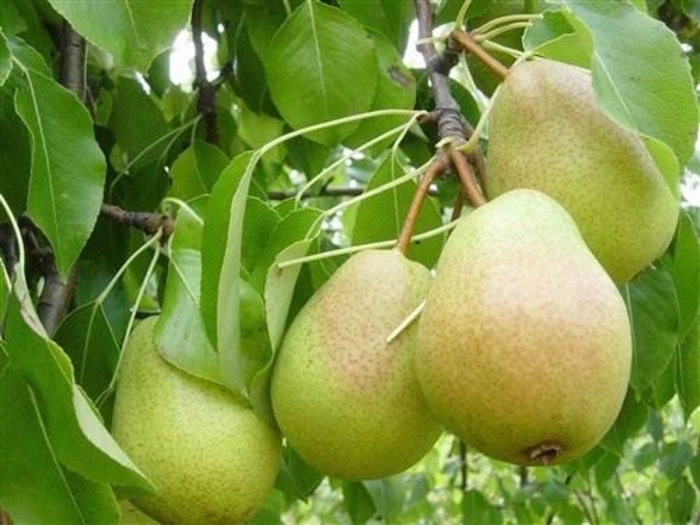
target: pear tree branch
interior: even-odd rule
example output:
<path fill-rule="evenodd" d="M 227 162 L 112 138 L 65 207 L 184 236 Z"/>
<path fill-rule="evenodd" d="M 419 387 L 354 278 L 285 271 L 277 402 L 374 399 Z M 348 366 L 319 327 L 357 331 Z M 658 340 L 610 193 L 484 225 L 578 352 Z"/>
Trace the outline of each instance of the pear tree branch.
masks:
<path fill-rule="evenodd" d="M 204 0 L 195 0 L 193 4 L 191 16 L 192 37 L 194 46 L 195 84 L 198 90 L 197 108 L 203 119 L 205 127 L 205 135 L 206 141 L 212 144 L 217 145 L 219 141 L 219 134 L 217 122 L 216 107 L 216 87 L 208 80 L 206 67 L 204 59 L 203 26 L 202 20 Z"/>

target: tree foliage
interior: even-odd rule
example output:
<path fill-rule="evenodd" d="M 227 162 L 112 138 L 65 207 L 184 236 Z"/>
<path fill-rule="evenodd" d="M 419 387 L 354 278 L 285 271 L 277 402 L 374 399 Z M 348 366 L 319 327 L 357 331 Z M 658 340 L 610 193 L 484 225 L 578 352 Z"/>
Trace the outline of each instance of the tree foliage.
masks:
<path fill-rule="evenodd" d="M 269 395 L 271 367 L 289 321 L 356 246 L 392 246 L 401 238 L 417 190 L 428 194 L 412 226 L 409 256 L 432 269 L 438 259 L 452 215 L 471 203 L 453 170 L 421 189 L 417 182 L 447 143 L 458 140 L 449 127 L 477 129 L 500 79 L 472 46 L 455 37 L 459 31 L 506 66 L 524 52 L 590 68 L 598 102 L 611 119 L 640 134 L 668 183 L 685 189 L 677 232 L 667 252 L 651 267 L 620 288 L 633 322 L 634 363 L 625 405 L 613 428 L 593 451 L 571 465 L 546 469 L 517 469 L 471 452 L 447 434 L 419 465 L 398 476 L 363 483 L 323 478 L 286 447 L 277 482 L 253 523 L 276 523 L 283 516 L 299 521 L 363 523 L 376 517 L 388 522 L 548 523 L 655 522 L 685 523 L 697 519 L 700 494 L 700 250 L 697 236 L 699 163 L 695 145 L 698 123 L 695 87 L 700 79 L 700 8 L 693 1 L 457 0 L 212 0 L 130 1 L 8 0 L 0 5 L 0 428 L 0 508 L 16 523 L 118 523 L 121 498 L 150 492 L 154 487 L 108 433 L 119 354 L 136 319 L 159 312 L 157 335 L 162 355 L 180 369 L 230 388 L 266 420 L 274 424 Z M 416 7 L 434 11 L 418 25 L 435 37 L 415 52 Z M 193 56 L 171 53 L 179 33 L 193 39 Z M 187 82 L 172 81 L 175 67 L 192 73 Z M 213 55 L 204 55 L 205 40 L 216 44 Z M 479 154 L 467 159 L 479 172 Z M 488 149 L 488 129 L 478 143 Z"/>

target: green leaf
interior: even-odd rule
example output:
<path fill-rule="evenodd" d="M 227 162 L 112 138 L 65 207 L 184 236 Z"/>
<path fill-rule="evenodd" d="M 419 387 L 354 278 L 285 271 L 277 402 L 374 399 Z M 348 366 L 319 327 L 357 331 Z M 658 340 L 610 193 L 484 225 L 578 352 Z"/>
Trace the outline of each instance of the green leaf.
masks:
<path fill-rule="evenodd" d="M 114 133 L 120 147 L 126 155 L 126 161 L 130 163 L 132 169 L 141 168 L 145 165 L 158 160 L 168 146 L 168 141 L 165 136 L 168 132 L 168 127 L 162 111 L 137 80 L 125 77 L 119 77 L 116 82 L 116 88 L 109 126 Z"/>
<path fill-rule="evenodd" d="M 303 499 L 310 495 L 322 481 L 325 476 L 311 467 L 289 446 L 284 446 L 282 460 L 275 486 L 284 492 L 291 501 L 298 499 Z"/>
<path fill-rule="evenodd" d="M 586 68 L 590 67 L 590 59 L 592 44 L 589 34 L 578 20 L 570 18 L 560 11 L 544 11 L 541 19 L 537 19 L 525 32 L 523 36 L 523 46 L 525 50 L 533 51 L 542 56 Z"/>
<path fill-rule="evenodd" d="M 643 426 L 647 419 L 648 413 L 648 407 L 642 402 L 636 399 L 634 391 L 631 387 L 627 392 L 621 411 L 612 427 L 607 433 L 599 445 L 608 451 L 621 457 L 623 455 L 625 443 L 631 437 Z"/>
<path fill-rule="evenodd" d="M 179 31 L 185 28 L 189 18 L 192 0 L 169 0 L 166 5 L 159 2 L 147 2 L 132 0 L 103 0 L 99 2 L 77 2 L 73 0 L 49 0 L 52 7 L 66 19 L 76 31 L 92 43 L 109 51 L 123 68 L 134 67 L 140 71 L 145 72 L 155 56 L 169 47 Z"/>
<path fill-rule="evenodd" d="M 19 87 L 15 96 L 15 109 L 31 134 L 32 160 L 27 209 L 29 215 L 51 242 L 59 274 L 64 280 L 94 228 L 102 201 L 106 167 L 104 158 L 94 138 L 90 116 L 85 108 L 74 95 L 51 79 L 29 69 L 23 69 L 25 84 Z M 75 198 L 80 195 L 80 206 L 76 205 Z"/>
<path fill-rule="evenodd" d="M 166 282 L 162 304 L 162 312 L 156 324 L 155 331 L 156 343 L 161 354 L 175 366 L 195 376 L 222 384 L 216 353 L 208 340 L 200 308 L 201 266 L 201 254 L 200 249 L 202 230 L 202 223 L 187 210 L 182 208 L 178 214 L 174 231 L 169 243 L 169 254 L 168 277 Z M 195 209 L 203 206 L 201 198 Z"/>
<path fill-rule="evenodd" d="M 411 0 L 377 0 L 370 2 L 363 0 L 339 0 L 340 6 L 365 26 L 381 32 L 392 45 L 400 49 L 404 48 L 407 40 L 409 26 L 416 14 Z"/>
<path fill-rule="evenodd" d="M 9 49 L 8 48 L 6 39 L 0 28 L 0 86 L 2 86 L 5 82 L 9 76 L 12 69 L 12 63 Z"/>
<path fill-rule="evenodd" d="M 9 87 L 13 81 L 9 81 L 4 87 L 0 88 L 0 129 L 13 130 L 12 133 L 0 133 L 0 173 L 4 174 L 0 178 L 0 191 L 8 203 L 14 215 L 19 216 L 26 211 L 26 198 L 29 184 L 31 169 L 31 146 L 28 133 L 22 121 L 15 112 L 13 100 L 14 94 Z M 13 76 L 17 74 L 15 70 Z"/>
<path fill-rule="evenodd" d="M 292 244 L 280 252 L 275 259 L 275 264 L 271 265 L 267 273 L 264 298 L 265 300 L 268 331 L 273 350 L 276 351 L 281 343 L 285 328 L 289 309 L 292 302 L 295 287 L 301 268 L 300 264 L 279 268 L 277 264 L 305 256 L 311 246 L 313 239 L 305 239 Z"/>
<path fill-rule="evenodd" d="M 385 109 L 402 109 L 409 110 L 413 109 L 416 98 L 416 81 L 410 70 L 403 63 L 402 58 L 397 51 L 385 37 L 375 32 L 371 34 L 373 40 L 375 44 L 379 70 L 376 93 L 370 109 L 374 111 Z M 343 142 L 350 147 L 356 147 L 392 129 L 408 122 L 408 116 L 390 116 L 388 117 L 375 117 L 362 121 L 359 128 Z M 398 136 L 397 135 L 384 141 L 373 147 L 372 151 L 380 151 L 390 145 Z"/>
<path fill-rule="evenodd" d="M 666 269 L 672 277 L 679 303 L 680 317 L 678 332 L 681 339 L 685 337 L 696 319 L 700 305 L 700 249 L 691 217 L 687 212 L 681 212 L 675 236 L 671 246 L 660 262 L 662 267 Z"/>
<path fill-rule="evenodd" d="M 393 240 L 397 239 L 416 190 L 416 183 L 411 180 L 360 202 L 358 206 L 356 219 L 352 231 L 352 244 L 357 245 L 373 242 Z M 407 168 L 388 152 L 381 161 L 366 188 L 370 190 L 387 183 L 405 174 Z M 440 254 L 443 242 L 443 236 L 436 236 L 429 239 L 411 244 L 408 256 L 430 268 L 434 266 Z M 417 234 L 441 226 L 442 220 L 437 206 L 431 198 L 427 198 L 424 202 L 416 223 L 414 233 Z"/>
<path fill-rule="evenodd" d="M 204 141 L 197 140 L 179 155 L 170 168 L 170 175 L 173 182 L 169 192 L 171 196 L 186 200 L 198 197 L 204 194 L 209 194 L 219 175 L 231 160 L 218 148 Z"/>
<path fill-rule="evenodd" d="M 681 476 L 685 470 L 690 464 L 692 460 L 694 452 L 692 446 L 688 443 L 684 441 L 675 441 L 665 445 L 661 452 L 660 459 L 660 471 L 671 481 L 675 480 Z"/>
<path fill-rule="evenodd" d="M 387 523 L 392 523 L 399 517 L 404 506 L 405 496 L 405 486 L 401 479 L 395 477 L 382 479 L 365 481 L 364 484 L 371 496 L 375 506 L 378 515 Z"/>
<path fill-rule="evenodd" d="M 76 380 L 91 398 L 95 399 L 107 388 L 113 377 L 119 357 L 119 346 L 101 303 L 94 302 L 84 305 L 72 311 L 60 324 L 55 335 L 55 340 L 71 358 L 76 374 Z"/>
<path fill-rule="evenodd" d="M 503 519 L 501 514 L 497 508 L 490 504 L 481 492 L 475 489 L 469 489 L 464 494 L 461 505 L 463 521 L 466 523 L 472 523 L 497 524 L 502 523 Z"/>
<path fill-rule="evenodd" d="M 676 386 L 685 418 L 689 419 L 691 415 L 700 404 L 700 315 L 696 319 L 679 348 L 677 357 L 676 382 Z"/>
<path fill-rule="evenodd" d="M 695 91 L 687 60 L 675 35 L 662 22 L 650 18 L 625 2 L 597 2 L 565 0 L 564 4 L 588 28 L 594 43 L 592 62 L 593 84 L 599 100 L 606 113 L 623 125 L 670 146 L 682 166 L 693 154 L 698 124 L 698 112 Z"/>
<path fill-rule="evenodd" d="M 65 469 L 57 456 L 48 432 L 40 406 L 39 395 L 16 367 L 11 365 L 0 372 L 0 420 L 6 423 L 0 425 L 0 503 L 15 523 L 59 523 L 63 524 L 118 523 L 119 513 L 116 502 L 108 485 L 87 480 Z"/>
<path fill-rule="evenodd" d="M 251 274 L 259 263 L 261 258 L 267 249 L 268 240 L 281 219 L 279 213 L 266 202 L 254 197 L 248 197 L 247 201 L 245 218 L 243 230 L 242 247 L 242 263 L 247 273 Z M 258 291 L 262 291 L 262 287 L 257 287 Z"/>
<path fill-rule="evenodd" d="M 700 490 L 700 450 L 695 455 L 695 456 L 691 462 L 689 467 L 692 478 L 694 483 L 696 487 Z"/>
<path fill-rule="evenodd" d="M 267 78 L 272 99 L 284 118 L 293 128 L 297 129 L 327 121 L 368 111 L 372 104 L 376 90 L 378 70 L 374 44 L 357 21 L 346 13 L 340 10 L 315 1 L 306 2 L 292 14 L 277 32 L 263 59 Z M 334 145 L 358 128 L 359 122 L 314 132 L 308 136 L 321 144 Z"/>
<path fill-rule="evenodd" d="M 685 476 L 675 480 L 668 488 L 666 494 L 666 502 L 668 511 L 673 524 L 684 524 L 688 523 L 692 520 L 695 504 L 697 498 L 695 490 Z"/>
<path fill-rule="evenodd" d="M 5 323 L 6 351 L 13 365 L 21 371 L 35 395 L 37 405 L 45 424 L 45 431 L 57 458 L 69 469 L 90 479 L 134 487 L 142 491 L 151 491 L 153 487 L 111 437 L 81 389 L 73 381 L 73 371 L 69 359 L 57 344 L 46 337 L 42 330 L 36 326 L 35 313 L 24 310 L 15 294 L 10 303 Z"/>
<path fill-rule="evenodd" d="M 667 271 L 655 267 L 643 273 L 627 285 L 627 302 L 633 334 L 633 360 L 631 378 L 631 384 L 637 394 L 641 394 L 664 372 L 674 355 L 678 339 L 679 309 L 673 282 Z"/>
<path fill-rule="evenodd" d="M 342 483 L 342 490 L 344 499 L 345 507 L 353 525 L 363 525 L 371 518 L 375 515 L 376 511 L 375 506 L 370 493 L 366 488 L 362 482 L 351 482 L 347 481 Z"/>

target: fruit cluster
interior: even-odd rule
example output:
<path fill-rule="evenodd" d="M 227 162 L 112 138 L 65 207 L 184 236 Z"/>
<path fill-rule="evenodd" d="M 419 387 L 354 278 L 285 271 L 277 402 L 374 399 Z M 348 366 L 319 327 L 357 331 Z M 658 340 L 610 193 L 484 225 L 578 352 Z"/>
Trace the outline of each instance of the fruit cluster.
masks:
<path fill-rule="evenodd" d="M 490 202 L 463 216 L 443 248 L 434 279 L 429 270 L 395 250 L 368 250 L 352 256 L 305 305 L 289 327 L 275 364 L 271 385 L 272 406 L 281 433 L 306 462 L 323 473 L 352 480 L 379 478 L 405 470 L 429 451 L 445 428 L 473 448 L 496 459 L 523 465 L 551 465 L 569 461 L 594 448 L 616 419 L 627 391 L 632 353 L 630 326 L 626 308 L 617 288 L 648 266 L 668 247 L 677 221 L 679 191 L 668 186 L 641 139 L 606 116 L 595 101 L 589 72 L 543 59 L 515 65 L 500 88 L 490 115 L 486 191 Z M 150 320 L 139 325 L 127 349 L 114 412 L 114 435 L 127 452 L 161 489 L 157 497 L 136 499 L 138 506 L 167 523 L 242 522 L 251 515 L 273 483 L 280 456 L 281 436 L 225 391 L 176 371 L 156 354 Z M 216 426 L 217 441 L 202 443 L 187 431 L 193 418 L 199 427 Z M 204 495 L 190 480 L 205 474 L 219 489 Z M 213 410 L 200 411 L 200 396 Z M 178 447 L 159 446 L 176 439 Z M 139 428 L 138 421 L 150 421 L 148 428 Z"/>

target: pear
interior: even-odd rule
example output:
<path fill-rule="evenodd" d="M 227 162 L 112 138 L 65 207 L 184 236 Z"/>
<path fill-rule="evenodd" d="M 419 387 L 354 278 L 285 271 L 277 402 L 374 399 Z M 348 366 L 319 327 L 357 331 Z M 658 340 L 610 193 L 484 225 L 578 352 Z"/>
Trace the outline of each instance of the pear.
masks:
<path fill-rule="evenodd" d="M 617 283 L 627 282 L 648 266 L 665 251 L 674 233 L 677 221 L 680 195 L 679 188 L 669 186 L 639 136 L 617 124 L 603 113 L 595 99 L 590 74 L 584 69 L 558 62 L 542 59 L 523 63 L 510 70 L 493 104 L 489 125 L 487 194 L 492 198 L 514 188 L 532 188 L 548 194 L 562 204 L 573 217 L 589 248 Z"/>
<path fill-rule="evenodd" d="M 405 470 L 431 449 L 441 432 L 422 395 L 414 371 L 415 322 L 388 344 L 386 339 L 424 299 L 431 279 L 428 269 L 393 250 L 368 250 L 351 256 L 311 298 L 297 315 L 286 333 L 274 368 L 271 385 L 272 405 L 279 425 L 288 442 L 309 465 L 326 474 L 353 480 L 380 478 Z"/>
<path fill-rule="evenodd" d="M 261 420 L 228 390 L 218 385 L 195 377 L 175 368 L 160 356 L 154 340 L 155 317 L 151 317 L 137 325 L 125 349 L 116 392 L 112 431 L 116 440 L 158 488 L 156 497 L 135 498 L 132 502 L 145 513 L 165 524 L 244 523 L 255 513 L 275 481 L 281 458 L 281 437 L 277 431 Z"/>
<path fill-rule="evenodd" d="M 462 218 L 445 245 L 419 323 L 416 347 L 416 371 L 428 403 L 446 428 L 477 450 L 493 458 L 521 465 L 563 464 L 589 451 L 612 425 L 621 408 L 629 380 L 631 360 L 631 333 L 626 307 L 614 283 L 588 249 L 569 214 L 554 199 L 534 190 L 520 189 L 506 193 Z"/>

